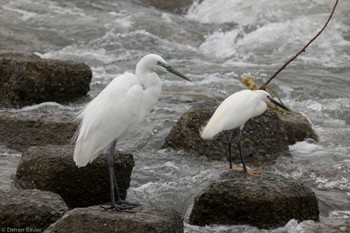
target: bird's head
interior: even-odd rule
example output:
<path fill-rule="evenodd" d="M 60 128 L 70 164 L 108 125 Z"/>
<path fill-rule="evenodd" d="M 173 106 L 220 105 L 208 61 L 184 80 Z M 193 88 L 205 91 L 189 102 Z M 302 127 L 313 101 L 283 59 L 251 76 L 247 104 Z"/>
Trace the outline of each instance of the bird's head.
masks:
<path fill-rule="evenodd" d="M 285 106 L 279 102 L 274 99 L 269 93 L 263 90 L 257 90 L 255 91 L 262 100 L 267 103 L 271 102 L 281 108 L 287 111 L 290 111 L 290 109 L 289 109 Z"/>
<path fill-rule="evenodd" d="M 150 54 L 145 56 L 140 60 L 140 61 L 137 66 L 137 69 L 143 69 L 141 70 L 147 69 L 154 72 L 158 74 L 167 73 L 171 73 L 181 78 L 191 82 L 191 80 L 184 75 L 177 71 L 166 62 L 163 58 L 158 55 L 154 54 Z"/>

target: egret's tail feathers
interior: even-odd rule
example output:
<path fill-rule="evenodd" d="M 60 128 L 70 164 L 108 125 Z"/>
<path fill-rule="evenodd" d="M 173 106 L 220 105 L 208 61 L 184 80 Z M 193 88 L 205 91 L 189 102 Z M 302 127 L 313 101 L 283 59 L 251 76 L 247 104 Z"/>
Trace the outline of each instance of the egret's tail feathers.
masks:
<path fill-rule="evenodd" d="M 76 164 L 76 166 L 80 167 L 84 167 L 85 166 L 90 162 L 90 158 L 91 156 L 86 154 L 86 152 L 82 149 L 81 145 L 76 144 L 78 145 L 75 146 L 73 159 Z"/>
<path fill-rule="evenodd" d="M 201 138 L 205 140 L 209 140 L 213 139 L 213 137 L 217 134 L 211 130 L 209 126 L 208 128 L 209 124 L 208 123 L 208 125 L 204 127 L 200 130 L 200 134 Z"/>

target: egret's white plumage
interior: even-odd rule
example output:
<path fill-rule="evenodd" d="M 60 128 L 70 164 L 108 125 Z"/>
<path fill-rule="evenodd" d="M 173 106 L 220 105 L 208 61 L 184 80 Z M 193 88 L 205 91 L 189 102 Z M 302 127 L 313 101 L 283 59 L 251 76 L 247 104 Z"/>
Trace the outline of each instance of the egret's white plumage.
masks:
<path fill-rule="evenodd" d="M 131 73 L 125 73 L 113 79 L 101 93 L 88 104 L 85 108 L 77 117 L 81 122 L 74 152 L 74 161 L 78 167 L 82 167 L 93 161 L 99 154 L 103 150 L 109 146 L 114 141 L 122 137 L 136 127 L 153 108 L 159 98 L 161 91 L 161 81 L 157 74 L 167 72 L 167 63 L 159 55 L 150 54 L 142 58 L 138 63 L 136 67 L 136 75 Z"/>
<path fill-rule="evenodd" d="M 254 172 L 248 171 L 245 164 L 240 142 L 244 125 L 249 119 L 260 115 L 266 111 L 267 107 L 267 102 L 272 102 L 277 105 L 285 109 L 285 107 L 273 99 L 270 94 L 265 91 L 261 90 L 243 90 L 233 94 L 227 98 L 221 103 L 212 116 L 205 127 L 201 130 L 200 134 L 203 139 L 212 139 L 215 135 L 224 130 L 231 130 L 229 138 L 228 149 L 228 159 L 230 163 L 230 169 L 232 169 L 231 141 L 232 139 L 232 130 L 240 126 L 240 131 L 237 144 L 240 155 L 241 160 L 243 167 L 243 171 L 253 175 L 258 175 Z"/>
<path fill-rule="evenodd" d="M 160 73 L 170 72 L 186 80 L 190 81 L 188 78 L 175 70 L 164 61 L 160 56 L 154 54 L 150 54 L 143 57 L 136 66 L 135 74 L 129 73 L 125 73 L 112 80 L 102 92 L 88 104 L 78 116 L 77 119 L 81 120 L 80 126 L 75 135 L 76 141 L 73 158 L 78 167 L 82 167 L 93 161 L 100 153 L 101 151 L 110 146 L 110 152 L 108 158 L 108 165 L 110 178 L 111 196 L 111 209 L 122 210 L 136 207 L 138 204 L 129 203 L 120 199 L 113 162 L 114 158 L 116 141 L 135 128 L 152 109 L 157 102 L 161 92 L 161 81 L 157 74 Z"/>
<path fill-rule="evenodd" d="M 212 139 L 215 135 L 224 130 L 229 130 L 237 128 L 243 126 L 249 119 L 262 114 L 267 108 L 266 102 L 269 101 L 268 96 L 271 96 L 266 91 L 260 90 L 243 90 L 233 94 L 224 100 L 219 106 L 214 113 L 207 124 L 204 128 L 201 133 L 201 137 L 204 139 Z"/>

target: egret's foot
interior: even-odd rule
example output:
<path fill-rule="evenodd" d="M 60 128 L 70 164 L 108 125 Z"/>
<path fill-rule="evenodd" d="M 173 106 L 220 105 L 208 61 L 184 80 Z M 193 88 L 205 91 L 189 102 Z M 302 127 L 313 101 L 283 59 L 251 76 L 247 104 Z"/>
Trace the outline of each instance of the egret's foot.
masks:
<path fill-rule="evenodd" d="M 242 168 L 232 168 L 228 170 L 231 172 L 242 173 L 246 173 L 253 176 L 261 176 L 261 172 L 252 170 L 248 170 L 246 171 Z"/>
<path fill-rule="evenodd" d="M 105 210 L 109 210 L 122 211 L 130 213 L 135 213 L 132 211 L 128 211 L 130 210 L 137 207 L 141 206 L 140 204 L 136 203 L 132 203 L 125 201 L 121 200 L 113 206 L 114 205 L 108 206 L 110 207 L 100 206 Z"/>

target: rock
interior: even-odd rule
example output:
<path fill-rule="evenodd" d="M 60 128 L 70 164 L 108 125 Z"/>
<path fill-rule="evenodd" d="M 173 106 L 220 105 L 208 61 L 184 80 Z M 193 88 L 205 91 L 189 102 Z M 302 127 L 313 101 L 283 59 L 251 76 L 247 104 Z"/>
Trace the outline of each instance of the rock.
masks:
<path fill-rule="evenodd" d="M 65 201 L 70 208 L 91 206 L 110 202 L 110 186 L 109 175 L 107 165 L 107 155 L 101 155 L 90 164 L 85 167 L 78 168 L 73 161 L 73 146 L 54 146 L 50 145 L 41 147 L 32 147 L 24 152 L 20 161 L 15 178 L 15 185 L 21 188 L 38 189 L 50 191 L 59 194 Z M 130 183 L 130 177 L 134 164 L 133 155 L 119 153 L 115 156 L 120 160 L 115 162 L 115 169 L 121 198 L 125 199 Z"/>
<path fill-rule="evenodd" d="M 294 144 L 299 141 L 303 141 L 309 138 L 313 139 L 317 142 L 319 138 L 312 125 L 307 118 L 301 115 L 286 115 L 278 114 L 280 119 L 282 121 L 288 137 L 289 143 L 290 145 Z"/>
<path fill-rule="evenodd" d="M 51 224 L 57 221 L 62 215 L 68 211 L 68 207 L 60 196 L 54 193 L 45 191 L 35 190 L 27 190 L 13 189 L 8 192 L 0 191 L 0 225 L 4 230 L 1 232 L 11 232 L 6 229 L 24 229 L 20 232 L 30 232 L 25 229 L 36 230 L 31 232 L 42 232 Z"/>
<path fill-rule="evenodd" d="M 11 108 L 16 108 L 51 101 L 60 103 L 70 101 L 87 94 L 92 76 L 92 72 L 89 66 L 85 64 L 49 59 L 43 59 L 33 54 L 9 53 L 0 53 L 0 107 Z"/>
<path fill-rule="evenodd" d="M 76 232 L 93 233 L 97 232 L 112 233 L 122 233 L 126 232 L 139 233 L 180 233 L 184 232 L 183 225 L 183 219 L 177 212 L 170 210 L 164 210 L 143 206 L 133 209 L 132 212 L 106 211 L 99 206 L 94 206 L 87 208 L 80 208 L 74 209 L 68 212 L 58 221 L 50 226 L 44 233 L 57 233 Z"/>
<path fill-rule="evenodd" d="M 44 112 L 23 111 L 19 112 L 13 111 L 7 111 L 5 112 L 0 112 L 0 142 L 5 145 L 11 148 L 22 151 L 32 146 L 42 146 L 50 144 L 61 145 L 68 145 L 78 126 L 78 122 L 73 121 L 73 115 L 63 112 L 55 111 L 55 114 Z"/>
<path fill-rule="evenodd" d="M 211 182 L 195 199 L 194 204 L 189 220 L 191 224 L 203 226 L 213 224 L 240 225 L 248 224 L 260 228 L 269 229 L 284 226 L 289 220 L 295 219 L 299 221 L 308 220 L 319 221 L 319 214 L 318 203 L 315 194 L 311 189 L 296 181 L 287 179 L 274 174 L 264 173 L 260 177 L 250 176 L 243 174 L 231 172 L 226 172 L 221 175 L 219 179 Z"/>
<path fill-rule="evenodd" d="M 163 148 L 171 148 L 183 150 L 191 154 L 199 156 L 205 156 L 211 160 L 226 160 L 227 152 L 227 145 L 223 142 L 228 140 L 228 132 L 219 133 L 214 140 L 210 140 L 204 141 L 199 134 L 200 129 L 204 126 L 214 112 L 219 103 L 215 102 L 204 102 L 206 103 L 194 106 L 182 115 L 175 126 L 171 130 L 164 143 Z M 281 155 L 290 155 L 288 138 L 282 123 L 279 119 L 278 114 L 268 109 L 264 114 L 249 120 L 245 125 L 242 137 L 242 147 L 245 152 L 245 158 L 247 163 L 257 166 L 271 162 L 274 162 L 277 157 Z M 240 163 L 239 156 L 239 152 L 235 142 L 237 141 L 239 129 L 235 129 L 233 136 L 233 141 L 232 148 L 233 158 L 235 163 Z"/>
<path fill-rule="evenodd" d="M 164 10 L 171 12 L 177 12 L 181 13 L 186 12 L 187 9 L 193 4 L 193 0 L 178 0 L 174 1 L 158 0 L 140 0 L 141 2 L 142 3 L 148 6 L 152 6 L 159 9 Z"/>

